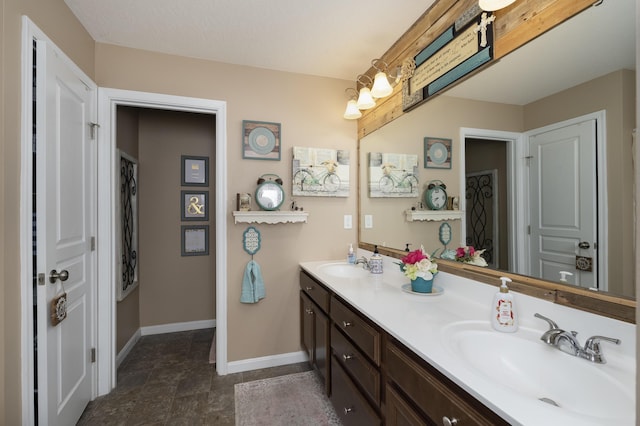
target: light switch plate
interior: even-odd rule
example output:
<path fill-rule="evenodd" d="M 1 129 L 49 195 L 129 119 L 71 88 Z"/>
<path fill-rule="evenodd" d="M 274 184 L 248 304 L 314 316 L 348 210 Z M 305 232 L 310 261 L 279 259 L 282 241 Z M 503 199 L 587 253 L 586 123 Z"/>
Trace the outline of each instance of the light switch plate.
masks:
<path fill-rule="evenodd" d="M 370 229 L 373 228 L 373 219 L 372 215 L 365 215 L 365 227 L 366 229 Z"/>
<path fill-rule="evenodd" d="M 344 229 L 352 229 L 352 215 L 344 215 Z"/>

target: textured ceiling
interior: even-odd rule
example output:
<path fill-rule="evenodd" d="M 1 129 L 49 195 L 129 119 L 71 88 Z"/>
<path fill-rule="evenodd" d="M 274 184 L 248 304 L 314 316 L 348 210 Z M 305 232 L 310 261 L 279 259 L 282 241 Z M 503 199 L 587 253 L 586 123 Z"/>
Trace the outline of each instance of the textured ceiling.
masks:
<path fill-rule="evenodd" d="M 351 80 L 368 69 L 371 59 L 379 57 L 433 4 L 435 0 L 397 0 L 393 1 L 347 0 L 302 1 L 289 0 L 64 0 L 97 42 L 241 65 Z M 589 9 L 494 64 L 488 69 L 450 90 L 450 95 L 511 104 L 523 105 L 558 91 L 622 68 L 635 69 L 635 0 L 605 0 L 601 5 Z"/>
<path fill-rule="evenodd" d="M 382 55 L 428 8 L 435 0 L 396 0 L 392 1 L 366 0 L 333 0 L 311 1 L 289 0 L 64 0 L 94 39 L 98 42 L 241 65 L 351 80 L 368 69 L 371 60 Z"/>

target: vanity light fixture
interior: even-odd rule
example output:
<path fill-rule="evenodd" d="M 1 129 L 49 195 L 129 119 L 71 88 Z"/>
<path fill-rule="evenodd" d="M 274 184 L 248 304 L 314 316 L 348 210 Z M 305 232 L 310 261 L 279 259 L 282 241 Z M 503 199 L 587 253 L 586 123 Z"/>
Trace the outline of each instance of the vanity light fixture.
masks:
<path fill-rule="evenodd" d="M 356 80 L 358 84 L 362 85 L 362 86 L 359 92 L 359 96 L 357 102 L 357 108 L 361 110 L 371 109 L 376 105 L 375 101 L 368 86 L 372 83 L 371 78 L 366 75 L 362 74 L 358 75 Z M 364 83 L 360 80 L 367 79 L 369 83 Z"/>
<path fill-rule="evenodd" d="M 388 64 L 380 59 L 373 59 L 371 62 L 372 65 L 377 72 L 374 78 L 373 86 L 371 90 L 371 93 L 374 98 L 383 98 L 389 96 L 393 92 L 393 88 L 389 82 L 387 74 Z"/>
<path fill-rule="evenodd" d="M 506 7 L 515 2 L 515 0 L 479 0 L 478 4 L 481 9 L 485 11 L 495 11 Z"/>
<path fill-rule="evenodd" d="M 343 117 L 346 119 L 356 119 L 361 118 L 362 114 L 358 108 L 356 101 L 358 94 L 355 88 L 348 88 L 344 90 L 349 96 L 349 100 L 345 111 Z"/>

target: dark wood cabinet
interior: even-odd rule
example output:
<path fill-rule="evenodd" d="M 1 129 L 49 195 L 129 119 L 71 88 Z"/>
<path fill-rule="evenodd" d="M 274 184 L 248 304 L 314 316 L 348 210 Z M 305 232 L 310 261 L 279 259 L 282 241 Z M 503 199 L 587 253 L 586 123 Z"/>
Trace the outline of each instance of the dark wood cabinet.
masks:
<path fill-rule="evenodd" d="M 408 426 L 454 424 L 461 426 L 470 425 L 508 425 L 505 421 L 397 340 L 380 328 L 360 312 L 303 271 L 300 272 L 301 345 L 307 353 L 312 364 L 324 378 L 328 395 L 337 413 L 344 425 L 371 425 Z"/>
<path fill-rule="evenodd" d="M 300 339 L 301 345 L 307 354 L 310 363 L 318 372 L 324 382 L 327 395 L 330 395 L 330 365 L 329 361 L 330 353 L 330 323 L 328 314 L 329 302 L 329 294 L 328 290 L 305 274 L 301 272 L 300 279 L 300 317 L 301 321 L 300 334 Z"/>

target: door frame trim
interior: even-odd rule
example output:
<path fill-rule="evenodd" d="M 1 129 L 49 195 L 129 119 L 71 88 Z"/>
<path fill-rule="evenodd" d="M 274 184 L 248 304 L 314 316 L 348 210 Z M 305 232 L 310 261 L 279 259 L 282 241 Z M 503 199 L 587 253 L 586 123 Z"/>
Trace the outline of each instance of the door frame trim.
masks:
<path fill-rule="evenodd" d="M 33 165 L 32 160 L 33 148 L 32 144 L 33 132 L 32 124 L 33 120 L 32 102 L 33 96 L 33 41 L 45 42 L 48 49 L 53 49 L 59 57 L 85 85 L 96 93 L 94 100 L 97 102 L 97 85 L 27 16 L 22 15 L 21 56 L 21 114 L 20 155 L 21 166 L 20 179 L 20 221 L 19 225 L 20 245 L 19 249 L 20 255 L 21 345 L 21 411 L 23 424 L 35 424 L 34 372 L 37 361 L 33 355 L 34 351 L 33 288 L 33 242 L 32 211 Z M 94 279 L 91 302 L 93 314 L 90 325 L 92 342 L 96 341 L 96 321 L 97 315 L 96 282 Z M 92 399 L 96 396 L 97 382 L 97 368 L 94 364 L 90 373 L 92 377 Z M 96 103 L 91 107 L 91 121 L 96 120 Z M 40 389 L 39 394 L 47 395 L 47 389 Z M 93 202 L 95 202 L 97 194 L 93 193 Z M 93 220 L 97 215 L 97 211 L 93 211 Z M 94 260 L 94 266 L 97 266 L 97 256 Z M 46 419 L 40 423 L 47 424 Z"/>
<path fill-rule="evenodd" d="M 227 374 L 227 256 L 226 252 L 227 240 L 227 220 L 226 216 L 227 198 L 227 153 L 226 102 L 214 100 L 108 88 L 98 88 L 98 109 L 101 126 L 98 148 L 98 209 L 101 213 L 98 218 L 98 235 L 102 236 L 97 242 L 99 276 L 98 281 L 98 305 L 108 307 L 98 312 L 98 395 L 106 394 L 114 388 L 116 383 L 116 349 L 115 340 L 116 300 L 114 280 L 115 274 L 115 177 L 114 166 L 116 158 L 116 109 L 119 105 L 201 113 L 215 115 L 216 123 L 215 163 L 216 167 L 216 211 L 215 216 L 216 238 L 216 330 L 216 371 L 221 375 Z"/>

